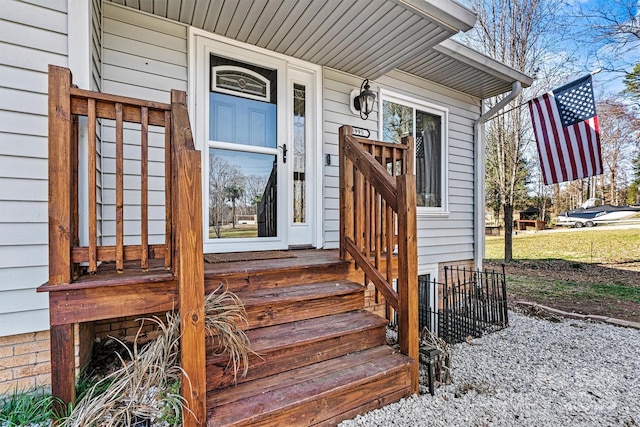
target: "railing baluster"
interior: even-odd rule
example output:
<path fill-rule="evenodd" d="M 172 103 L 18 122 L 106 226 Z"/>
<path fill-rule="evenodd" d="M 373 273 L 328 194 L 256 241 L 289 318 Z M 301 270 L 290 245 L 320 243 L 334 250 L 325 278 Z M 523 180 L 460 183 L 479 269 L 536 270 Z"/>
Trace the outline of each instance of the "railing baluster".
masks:
<path fill-rule="evenodd" d="M 72 199 L 72 216 L 73 220 L 72 235 L 72 246 L 79 246 L 79 168 L 79 125 L 77 116 L 73 116 L 72 121 L 72 137 L 71 141 L 72 159 Z"/>
<path fill-rule="evenodd" d="M 142 107 L 141 110 L 141 256 L 140 261 L 142 270 L 146 271 L 149 267 L 148 262 L 148 257 L 149 253 L 148 248 L 148 118 L 148 107 Z"/>
<path fill-rule="evenodd" d="M 123 107 L 122 103 L 115 103 L 116 123 L 116 207 L 116 270 L 121 273 L 124 269 L 124 180 L 124 151 L 123 128 Z"/>
<path fill-rule="evenodd" d="M 97 158 L 96 111 L 96 104 L 95 99 L 89 99 L 88 102 L 88 192 L 88 228 L 89 232 L 88 239 L 89 273 L 95 273 L 97 269 L 97 175 Z"/>
<path fill-rule="evenodd" d="M 172 213 L 172 187 L 171 174 L 172 167 L 171 158 L 171 114 L 169 110 L 165 112 L 164 130 L 165 142 L 164 146 L 165 158 L 165 244 L 165 264 L 164 262 L 165 269 L 169 270 L 172 268 L 173 252 Z"/>

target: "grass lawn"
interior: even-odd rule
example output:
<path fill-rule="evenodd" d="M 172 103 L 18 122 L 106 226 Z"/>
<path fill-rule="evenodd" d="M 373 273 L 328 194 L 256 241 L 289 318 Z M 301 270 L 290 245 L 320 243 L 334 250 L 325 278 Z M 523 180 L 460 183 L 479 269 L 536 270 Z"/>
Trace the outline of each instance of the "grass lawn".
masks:
<path fill-rule="evenodd" d="M 508 291 L 511 298 L 532 301 L 569 311 L 587 314 L 596 314 L 640 322 L 640 229 L 601 229 L 596 228 L 515 235 L 513 239 L 513 262 L 506 264 Z M 486 237 L 486 266 L 495 267 L 502 263 L 504 251 L 504 237 Z"/>
<path fill-rule="evenodd" d="M 589 263 L 597 263 L 618 264 L 626 262 L 640 261 L 640 229 L 622 229 L 618 230 L 606 229 L 579 229 L 562 232 L 543 232 L 532 234 L 519 234 L 513 236 L 513 260 L 528 260 L 559 259 Z M 504 236 L 487 236 L 485 259 L 499 260 L 504 258 Z"/>
<path fill-rule="evenodd" d="M 225 227 L 221 230 L 221 234 L 220 238 L 245 238 L 258 237 L 258 233 L 257 226 L 252 226 L 238 225 L 235 229 L 229 226 Z M 213 227 L 209 227 L 209 237 L 213 239 L 217 238 Z"/>

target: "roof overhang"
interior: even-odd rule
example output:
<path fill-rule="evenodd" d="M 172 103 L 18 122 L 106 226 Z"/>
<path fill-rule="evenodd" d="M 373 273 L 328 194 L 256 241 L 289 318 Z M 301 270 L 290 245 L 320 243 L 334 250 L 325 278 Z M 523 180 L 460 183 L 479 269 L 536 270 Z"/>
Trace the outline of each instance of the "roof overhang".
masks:
<path fill-rule="evenodd" d="M 114 2 L 196 27 L 216 34 L 310 62 L 374 80 L 414 58 L 428 52 L 430 48 L 460 31 L 466 31 L 474 25 L 476 18 L 472 11 L 452 0 L 354 0 L 350 1 L 330 0 L 169 0 L 163 2 L 146 2 L 135 0 L 114 0 Z"/>
<path fill-rule="evenodd" d="M 449 38 L 458 32 L 470 30 L 476 21 L 475 13 L 454 0 L 258 0 L 166 0 L 162 2 L 145 2 L 137 0 L 110 0 L 117 3 L 199 28 L 232 39 L 303 60 L 373 80 L 397 69 L 482 99 L 508 92 L 515 81 L 520 81 L 523 87 L 531 85 L 531 78 Z"/>
<path fill-rule="evenodd" d="M 420 58 L 416 58 L 399 67 L 400 70 L 454 89 L 481 99 L 484 99 L 510 91 L 514 82 L 520 82 L 523 87 L 529 87 L 532 83 L 532 78 L 492 58 L 451 39 L 447 39 L 435 46 L 426 54 Z"/>

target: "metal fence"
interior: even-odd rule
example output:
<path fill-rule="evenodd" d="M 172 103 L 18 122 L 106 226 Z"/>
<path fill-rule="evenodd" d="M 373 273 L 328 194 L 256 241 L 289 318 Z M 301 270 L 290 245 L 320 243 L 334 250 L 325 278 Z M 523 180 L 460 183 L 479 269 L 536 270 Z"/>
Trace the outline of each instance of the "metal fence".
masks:
<path fill-rule="evenodd" d="M 504 266 L 501 272 L 488 270 L 484 271 L 474 270 L 461 267 L 445 267 L 444 271 L 445 283 L 432 282 L 428 275 L 419 277 L 419 314 L 420 330 L 426 327 L 448 343 L 463 342 L 468 336 L 475 337 L 508 327 L 508 314 Z"/>

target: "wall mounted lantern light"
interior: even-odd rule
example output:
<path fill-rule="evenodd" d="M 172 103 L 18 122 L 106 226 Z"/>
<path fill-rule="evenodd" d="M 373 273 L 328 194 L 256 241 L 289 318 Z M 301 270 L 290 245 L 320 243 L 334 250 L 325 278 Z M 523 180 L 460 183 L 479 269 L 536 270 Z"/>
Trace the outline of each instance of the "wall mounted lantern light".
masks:
<path fill-rule="evenodd" d="M 360 93 L 353 98 L 353 106 L 356 111 L 359 111 L 360 116 L 363 120 L 367 120 L 369 114 L 373 111 L 376 94 L 370 90 L 369 81 L 370 80 L 366 79 L 361 83 Z"/>

